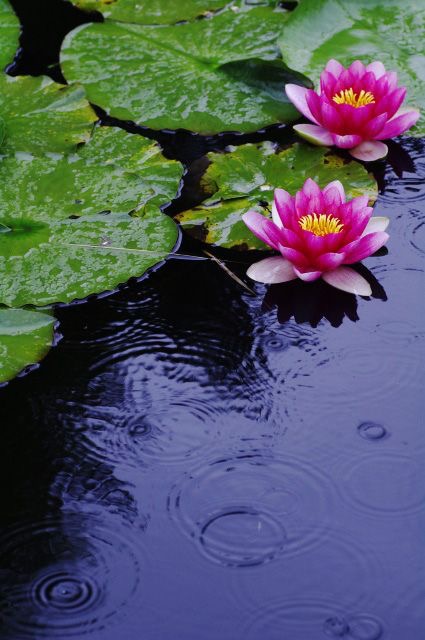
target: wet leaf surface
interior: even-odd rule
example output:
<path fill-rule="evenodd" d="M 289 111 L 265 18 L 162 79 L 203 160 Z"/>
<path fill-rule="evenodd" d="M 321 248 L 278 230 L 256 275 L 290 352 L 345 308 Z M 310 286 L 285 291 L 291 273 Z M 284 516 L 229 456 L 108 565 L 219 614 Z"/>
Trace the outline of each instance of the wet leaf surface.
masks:
<path fill-rule="evenodd" d="M 20 26 L 19 21 L 12 8 L 7 0 L 0 0 L 0 68 L 2 69 L 13 61 L 14 56 L 18 47 L 19 42 Z"/>
<path fill-rule="evenodd" d="M 46 305 L 58 302 L 68 302 L 86 297 L 91 294 L 111 290 L 132 277 L 139 277 L 148 269 L 165 258 L 174 247 L 178 234 L 176 224 L 158 210 L 148 212 L 142 217 L 134 218 L 127 215 L 106 214 L 56 222 L 35 223 L 30 220 L 25 220 L 25 226 L 18 220 L 3 220 L 2 224 L 8 227 L 8 231 L 0 235 L 0 268 L 2 275 L 0 286 L 0 303 L 12 306 L 22 306 L 27 304 Z"/>
<path fill-rule="evenodd" d="M 166 159 L 156 143 L 141 136 L 130 134 L 116 128 L 98 127 L 89 142 L 78 147 L 74 153 L 39 153 L 38 155 L 23 153 L 5 155 L 0 162 L 0 178 L 3 186 L 0 192 L 0 208 L 2 216 L 46 221 L 61 220 L 71 216 L 91 215 L 105 211 L 120 213 L 158 211 L 159 207 L 172 200 L 177 191 L 183 168 L 179 162 Z"/>
<path fill-rule="evenodd" d="M 54 319 L 49 313 L 23 309 L 10 309 L 0 308 L 0 384 L 9 380 L 18 374 L 27 366 L 36 363 L 44 357 L 50 348 L 54 333 Z"/>
<path fill-rule="evenodd" d="M 83 88 L 79 86 L 67 86 L 56 83 L 44 76 L 38 77 L 13 77 L 0 73 L 0 112 L 4 125 L 4 140 L 1 152 L 21 152 L 36 153 L 41 151 L 60 152 L 70 150 L 80 143 L 88 140 L 97 117 L 87 101 Z"/>
<path fill-rule="evenodd" d="M 287 12 L 269 7 L 254 7 L 235 12 L 230 8 L 211 17 L 190 23 L 171 26 L 145 26 L 108 20 L 100 24 L 93 24 L 77 28 L 65 38 L 61 55 L 61 66 L 67 81 L 83 83 L 91 102 L 100 106 L 111 116 L 132 121 L 157 129 L 175 129 L 182 128 L 205 134 L 213 134 L 222 131 L 250 132 L 277 122 L 292 122 L 298 118 L 298 113 L 288 101 L 283 90 L 285 82 L 298 81 L 278 59 L 277 36 L 287 18 Z"/>
<path fill-rule="evenodd" d="M 185 20 L 189 20 L 211 11 L 216 11 L 229 4 L 229 0 L 179 0 L 179 2 L 170 2 L 170 0 L 161 0 L 136 2 L 135 0 L 71 0 L 78 8 L 89 11 L 99 11 L 107 18 L 119 21 L 140 24 L 169 24 Z"/>

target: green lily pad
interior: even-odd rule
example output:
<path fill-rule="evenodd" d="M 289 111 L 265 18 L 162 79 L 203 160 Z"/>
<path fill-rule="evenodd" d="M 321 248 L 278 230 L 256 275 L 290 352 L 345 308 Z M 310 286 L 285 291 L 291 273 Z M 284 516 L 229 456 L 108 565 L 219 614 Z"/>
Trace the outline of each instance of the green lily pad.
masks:
<path fill-rule="evenodd" d="M 71 0 L 78 8 L 88 11 L 99 11 L 108 19 L 124 22 L 148 25 L 149 24 L 172 24 L 178 22 L 190 20 L 197 17 L 206 16 L 211 12 L 217 11 L 227 6 L 231 6 L 235 13 L 245 6 L 276 6 L 276 0 L 182 0 L 176 2 L 168 0 L 146 0 L 142 1 L 138 0 Z"/>
<path fill-rule="evenodd" d="M 330 58 L 335 58 L 346 66 L 356 59 L 361 59 L 365 64 L 377 59 L 383 62 L 387 69 L 398 71 L 400 82 L 408 88 L 406 103 L 410 106 L 425 107 L 425 59 L 423 43 L 423 35 L 425 31 L 425 6 L 423 0 L 406 0 L 402 2 L 398 0 L 302 0 L 298 8 L 293 12 L 282 30 L 279 43 L 284 59 L 288 66 L 309 76 L 316 83 L 321 72 Z M 408 132 L 420 135 L 425 135 L 425 120 L 423 116 L 416 126 Z"/>
<path fill-rule="evenodd" d="M 284 95 L 283 87 L 285 82 L 300 82 L 300 76 L 291 77 L 283 63 L 277 60 L 279 56 L 276 39 L 287 17 L 287 12 L 266 6 L 258 6 L 234 12 L 231 7 L 208 18 L 188 23 L 169 26 L 147 26 L 109 21 L 81 26 L 67 35 L 62 46 L 61 63 L 64 74 L 69 82 L 80 82 L 85 88 L 90 101 L 100 106 L 112 116 L 145 125 L 155 129 L 172 129 L 183 128 L 205 134 L 213 134 L 224 131 L 250 132 L 277 122 L 292 122 L 300 116 Z"/>
<path fill-rule="evenodd" d="M 0 308 L 0 384 L 10 380 L 28 366 L 39 362 L 47 353 L 51 347 L 54 335 L 54 326 L 55 320 L 49 313 L 30 310 Z"/>
<path fill-rule="evenodd" d="M 15 151 L 34 153 L 42 151 L 60 152 L 70 150 L 78 144 L 88 140 L 97 117 L 87 101 L 82 86 L 69 86 L 58 84 L 46 77 L 13 77 L 3 74 L 0 78 L 0 116 L 4 124 L 4 140 L 0 152 Z"/>
<path fill-rule="evenodd" d="M 208 153 L 210 163 L 202 179 L 202 184 L 206 193 L 209 197 L 202 205 L 181 213 L 177 217 L 183 229 L 193 236 L 207 243 L 227 248 L 246 249 L 266 249 L 265 245 L 253 235 L 242 221 L 241 216 L 251 208 L 267 215 L 270 210 L 275 188 L 280 187 L 294 195 L 302 186 L 308 177 L 314 179 L 322 188 L 331 181 L 338 179 L 343 183 L 348 200 L 360 195 L 368 195 L 372 202 L 377 198 L 377 185 L 372 175 L 360 164 L 354 161 L 348 161 L 322 147 L 315 147 L 297 143 L 281 151 L 271 143 L 249 144 L 234 148 L 228 153 Z"/>
<path fill-rule="evenodd" d="M 32 222 L 62 220 L 71 216 L 85 216 L 107 211 L 114 213 L 128 213 L 134 211 L 141 214 L 156 210 L 174 198 L 184 169 L 179 162 L 166 159 L 157 144 L 141 136 L 127 133 L 119 129 L 107 127 L 96 127 L 89 142 L 80 146 L 71 154 L 48 153 L 35 155 L 27 153 L 7 154 L 0 161 L 0 222 L 4 217 L 16 220 L 28 218 Z"/>
<path fill-rule="evenodd" d="M 104 214 L 54 222 L 33 222 L 26 220 L 24 228 L 22 222 L 11 219 L 0 219 L 1 224 L 9 230 L 0 234 L 0 304 L 11 306 L 23 306 L 29 304 L 44 305 L 81 299 L 91 294 L 115 289 L 120 284 L 132 277 L 140 277 L 148 269 L 166 258 L 175 245 L 178 237 L 178 230 L 174 221 L 157 210 L 150 210 L 139 217 L 117 214 Z"/>
<path fill-rule="evenodd" d="M 123 22 L 143 24 L 171 24 L 180 21 L 189 20 L 210 11 L 214 11 L 223 8 L 230 0 L 180 0 L 176 2 L 168 0 L 147 0 L 143 1 L 131 0 L 71 0 L 79 8 L 88 11 L 99 11 L 107 18 Z"/>
<path fill-rule="evenodd" d="M 0 0 L 0 68 L 2 69 L 13 61 L 14 56 L 18 47 L 20 31 L 20 23 L 11 6 L 7 0 Z"/>

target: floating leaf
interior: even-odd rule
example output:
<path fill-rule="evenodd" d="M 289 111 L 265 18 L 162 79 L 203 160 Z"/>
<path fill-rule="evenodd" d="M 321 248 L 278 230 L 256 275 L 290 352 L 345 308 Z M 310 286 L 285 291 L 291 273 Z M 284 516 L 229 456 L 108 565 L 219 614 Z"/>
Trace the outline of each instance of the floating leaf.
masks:
<path fill-rule="evenodd" d="M 423 36 L 425 29 L 425 6 L 423 0 L 406 0 L 402 2 L 398 0 L 302 0 L 299 6 L 291 15 L 284 27 L 279 42 L 284 60 L 288 66 L 307 75 L 317 83 L 320 73 L 330 58 L 335 58 L 346 66 L 356 59 L 361 59 L 365 64 L 377 59 L 383 62 L 387 69 L 397 71 L 401 82 L 408 87 L 407 102 L 409 106 L 423 107 L 425 103 L 425 86 Z M 419 135 L 425 134 L 425 119 L 423 116 L 411 131 Z"/>
<path fill-rule="evenodd" d="M 375 180 L 358 162 L 346 160 L 321 147 L 313 147 L 298 143 L 281 151 L 271 143 L 244 145 L 234 148 L 228 153 L 208 153 L 210 163 L 202 179 L 203 186 L 209 197 L 204 204 L 179 214 L 177 218 L 186 231 L 202 241 L 227 248 L 248 249 L 266 249 L 265 245 L 253 235 L 242 221 L 241 216 L 250 209 L 254 209 L 266 215 L 271 206 L 274 189 L 278 187 L 284 188 L 292 194 L 301 188 L 307 178 L 311 177 L 323 187 L 333 180 L 338 179 L 343 182 L 348 199 L 364 194 L 374 201 L 377 195 L 377 188 Z"/>
<path fill-rule="evenodd" d="M 119 129 L 107 127 L 96 127 L 89 142 L 78 147 L 74 153 L 63 154 L 53 153 L 37 154 L 21 153 L 5 155 L 0 162 L 0 217 L 27 218 L 32 222 L 60 220 L 73 216 L 89 215 L 107 211 L 119 213 L 155 211 L 175 197 L 183 169 L 179 162 L 165 159 L 158 144 L 141 136 L 127 133 Z"/>
<path fill-rule="evenodd" d="M 135 0 L 71 0 L 78 8 L 89 11 L 100 11 L 107 18 L 123 22 L 142 24 L 170 24 L 185 20 L 189 20 L 205 13 L 223 8 L 230 0 L 181 0 L 177 2 L 168 0 L 148 0 L 135 2 Z"/>
<path fill-rule="evenodd" d="M 300 116 L 282 91 L 285 82 L 299 82 L 299 75 L 291 78 L 285 66 L 279 61 L 276 40 L 288 13 L 265 6 L 242 9 L 236 13 L 229 8 L 209 18 L 171 26 L 145 26 L 108 21 L 80 26 L 65 37 L 61 57 L 62 69 L 68 81 L 83 83 L 91 102 L 100 106 L 113 116 L 157 129 L 170 129 L 183 128 L 206 134 L 232 130 L 246 132 L 253 131 L 277 122 L 292 122 Z"/>
<path fill-rule="evenodd" d="M 13 59 L 19 44 L 20 26 L 19 20 L 13 11 L 10 3 L 6 0 L 0 0 L 0 69 L 2 69 L 13 61 Z"/>
<path fill-rule="evenodd" d="M 83 88 L 78 86 L 69 86 L 58 84 L 46 77 L 13 77 L 3 74 L 0 78 L 0 116 L 4 124 L 4 141 L 0 151 L 19 151 L 33 153 L 44 151 L 58 152 L 72 149 L 76 144 L 89 140 L 94 122 L 98 119 L 87 101 Z"/>
<path fill-rule="evenodd" d="M 0 384 L 13 378 L 27 366 L 39 362 L 50 349 L 54 335 L 54 324 L 55 320 L 49 313 L 30 310 L 0 308 Z"/>
<path fill-rule="evenodd" d="M 179 235 L 174 221 L 157 210 L 152 210 L 137 218 L 126 215 L 107 214 L 53 222 L 35 222 L 28 220 L 0 219 L 1 224 L 8 230 L 0 234 L 0 304 L 19 306 L 30 304 L 45 305 L 57 302 L 68 302 L 86 297 L 90 294 L 113 289 L 130 278 L 140 276 L 148 269 L 165 258 L 173 248 Z"/>

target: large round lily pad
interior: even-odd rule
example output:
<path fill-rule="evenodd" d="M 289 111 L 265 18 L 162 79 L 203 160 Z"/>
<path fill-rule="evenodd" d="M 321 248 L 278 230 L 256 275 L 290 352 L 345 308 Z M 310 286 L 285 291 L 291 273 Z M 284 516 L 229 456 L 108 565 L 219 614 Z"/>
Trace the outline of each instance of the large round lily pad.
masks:
<path fill-rule="evenodd" d="M 425 29 L 425 6 L 423 0 L 323 0 L 302 0 L 298 8 L 293 12 L 283 28 L 279 42 L 284 61 L 292 68 L 304 73 L 317 83 L 321 72 L 330 58 L 335 58 L 346 66 L 356 59 L 361 59 L 365 64 L 375 60 L 383 61 L 387 69 L 397 71 L 401 83 L 408 87 L 407 100 L 409 106 L 423 107 L 425 103 L 425 59 L 423 42 Z M 425 134 L 425 119 L 423 116 L 411 131 L 420 135 Z"/>
<path fill-rule="evenodd" d="M 90 215 L 106 211 L 121 213 L 154 211 L 174 198 L 184 169 L 179 162 L 165 159 L 158 144 L 138 135 L 133 135 L 116 128 L 96 127 L 90 141 L 80 146 L 72 153 L 6 154 L 0 161 L 0 217 L 25 218 L 42 221 L 61 220 L 70 216 Z"/>
<path fill-rule="evenodd" d="M 0 384 L 11 379 L 28 366 L 36 363 L 42 359 L 50 349 L 54 335 L 54 324 L 55 320 L 49 313 L 30 310 L 0 308 Z"/>
<path fill-rule="evenodd" d="M 0 230 L 0 304 L 11 306 L 21 306 L 29 304 L 46 305 L 58 302 L 68 302 L 86 297 L 90 294 L 111 290 L 132 277 L 139 277 L 148 269 L 165 258 L 173 248 L 179 235 L 175 222 L 157 210 L 150 210 L 138 218 L 119 214 L 104 214 L 54 222 L 37 222 L 30 220 L 2 218 Z"/>
<path fill-rule="evenodd" d="M 107 18 L 123 22 L 142 24 L 170 24 L 184 20 L 188 20 L 211 11 L 215 11 L 229 4 L 229 0 L 156 0 L 152 3 L 152 0 L 71 0 L 78 8 L 89 11 L 99 11 Z"/>
<path fill-rule="evenodd" d="M 323 187 L 333 180 L 338 179 L 343 183 L 348 199 L 361 195 L 368 195 L 371 201 L 375 200 L 377 195 L 377 185 L 372 175 L 367 172 L 363 166 L 354 161 L 348 161 L 322 147 L 314 147 L 297 143 L 283 150 L 270 143 L 244 145 L 234 148 L 228 153 L 208 153 L 210 163 L 202 179 L 202 183 L 208 198 L 202 205 L 181 213 L 177 217 L 182 226 L 188 233 L 205 242 L 227 248 L 246 249 L 266 249 L 265 245 L 253 235 L 242 221 L 241 216 L 251 208 L 267 215 L 270 210 L 274 189 L 280 186 L 293 194 L 300 189 L 309 176 Z"/>
<path fill-rule="evenodd" d="M 78 27 L 64 38 L 60 62 L 68 82 L 79 82 L 84 85 L 91 102 L 100 106 L 113 116 L 157 129 L 174 129 L 183 128 L 205 134 L 231 130 L 249 132 L 277 122 L 292 122 L 300 116 L 287 99 L 283 90 L 285 82 L 299 82 L 299 76 L 293 78 L 278 57 L 276 39 L 287 17 L 287 12 L 265 6 L 258 6 L 234 12 L 231 7 L 210 17 L 188 23 L 168 26 L 148 26 L 110 21 Z"/>
<path fill-rule="evenodd" d="M 20 26 L 19 20 L 13 11 L 10 3 L 6 0 L 0 0 L 0 70 L 13 61 L 13 59 L 19 44 Z"/>
<path fill-rule="evenodd" d="M 34 153 L 42 151 L 60 152 L 71 149 L 80 143 L 88 140 L 97 117 L 86 98 L 84 90 L 81 86 L 69 86 L 58 84 L 46 77 L 13 77 L 0 73 L 0 117 L 4 124 L 4 140 L 0 152 L 16 151 Z"/>

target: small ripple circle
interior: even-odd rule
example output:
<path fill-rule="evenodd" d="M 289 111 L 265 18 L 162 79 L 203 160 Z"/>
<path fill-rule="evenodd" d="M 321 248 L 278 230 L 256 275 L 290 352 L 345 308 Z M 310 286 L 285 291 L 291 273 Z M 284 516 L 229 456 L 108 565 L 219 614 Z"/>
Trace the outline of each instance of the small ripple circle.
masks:
<path fill-rule="evenodd" d="M 388 435 L 386 428 L 382 425 L 378 423 L 372 422 L 363 422 L 358 426 L 357 430 L 359 435 L 364 439 L 371 441 L 375 441 L 385 439 Z"/>
<path fill-rule="evenodd" d="M 51 575 L 44 576 L 35 583 L 33 589 L 34 599 L 42 609 L 49 608 L 67 611 L 82 611 L 87 608 L 90 608 L 100 595 L 100 591 L 98 585 L 88 577 L 75 575 L 68 572 L 58 572 Z"/>

